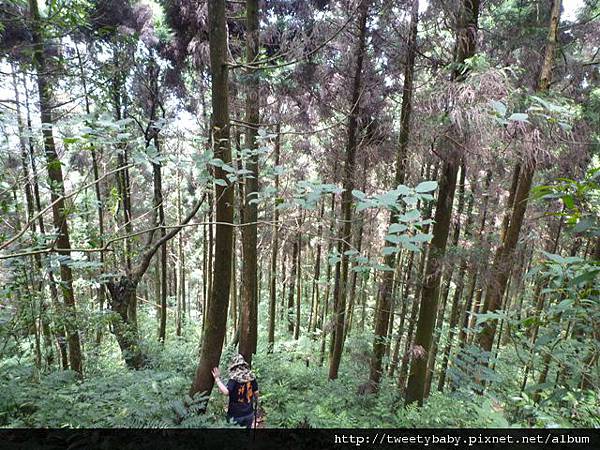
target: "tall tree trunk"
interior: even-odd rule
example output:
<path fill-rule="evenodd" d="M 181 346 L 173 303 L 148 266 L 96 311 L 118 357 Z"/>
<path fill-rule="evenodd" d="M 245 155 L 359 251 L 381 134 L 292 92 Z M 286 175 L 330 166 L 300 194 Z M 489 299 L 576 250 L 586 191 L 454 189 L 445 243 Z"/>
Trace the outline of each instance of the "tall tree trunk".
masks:
<path fill-rule="evenodd" d="M 338 251 L 341 259 L 336 266 L 336 277 L 337 293 L 333 293 L 335 297 L 335 317 L 336 321 L 333 351 L 329 369 L 329 380 L 337 379 L 343 349 L 345 321 L 346 295 L 348 274 L 349 258 L 345 253 L 349 250 L 349 244 L 352 234 L 352 191 L 354 187 L 354 175 L 356 152 L 358 144 L 357 135 L 358 119 L 360 115 L 361 77 L 366 44 L 367 28 L 366 24 L 370 0 L 361 0 L 359 7 L 359 32 L 355 55 L 356 63 L 351 94 L 351 110 L 348 120 L 346 154 L 343 176 L 342 211 L 343 222 L 340 229 Z"/>
<path fill-rule="evenodd" d="M 422 277 L 426 259 L 426 253 L 423 252 L 419 265 L 415 282 L 415 291 L 411 307 L 410 315 L 408 321 L 408 328 L 406 333 L 405 344 L 398 377 L 397 385 L 400 392 L 404 394 L 409 367 L 412 356 L 412 349 L 414 337 L 414 333 L 416 326 L 420 303 L 419 300 L 423 284 Z"/>
<path fill-rule="evenodd" d="M 203 239 L 202 264 L 202 296 L 201 303 L 199 300 L 199 311 L 201 311 L 202 330 L 204 329 L 205 313 L 207 304 L 208 290 L 208 277 L 209 279 L 208 270 L 208 239 L 207 226 L 205 223 L 202 228 Z M 206 221 L 207 213 L 203 217 L 204 221 Z M 211 207 L 209 200 L 209 208 Z"/>
<path fill-rule="evenodd" d="M 438 345 L 442 330 L 449 296 L 451 282 L 453 277 L 455 264 L 448 264 L 447 271 L 447 284 L 442 295 L 442 304 L 437 316 L 437 320 L 434 332 L 434 337 L 428 357 L 428 366 L 426 378 L 425 397 L 429 396 L 433 376 L 437 357 Z M 453 249 L 457 250 L 460 238 L 461 224 L 461 217 L 463 212 L 465 201 L 465 191 L 466 169 L 463 163 L 460 169 L 460 179 L 458 187 L 458 203 L 454 223 L 452 242 Z M 459 283 L 463 283 L 459 272 L 457 286 L 453 295 L 452 309 L 450 315 L 450 325 L 449 332 L 451 336 L 453 332 L 452 328 L 457 324 L 453 319 L 455 314 L 457 314 L 458 300 L 457 296 Z M 461 268 L 464 263 L 465 262 L 461 262 Z M 459 295 L 462 293 L 462 286 Z M 464 276 L 464 269 L 462 273 Z"/>
<path fill-rule="evenodd" d="M 302 238 L 299 232 L 297 237 L 298 243 L 297 265 L 296 298 L 296 304 L 294 332 L 294 339 L 297 340 L 299 339 L 300 331 L 301 307 L 302 299 L 302 264 L 301 266 L 302 258 Z"/>
<path fill-rule="evenodd" d="M 277 295 L 277 259 L 279 240 L 279 212 L 276 201 L 273 210 L 273 230 L 270 277 L 269 284 L 269 312 L 268 335 L 268 351 L 272 352 L 275 340 L 276 307 Z M 281 124 L 277 123 L 274 153 L 274 163 L 276 167 L 279 165 L 280 159 L 281 129 Z M 279 174 L 275 174 L 275 190 L 277 196 L 279 192 Z"/>
<path fill-rule="evenodd" d="M 235 336 L 239 331 L 239 321 L 238 319 L 240 315 L 238 311 L 238 302 L 237 275 L 236 277 L 237 269 L 236 235 L 236 231 L 234 228 L 233 233 L 232 244 L 233 248 L 232 265 L 231 283 L 230 294 L 230 318 L 232 327 L 232 335 Z M 239 343 L 239 337 L 238 340 Z"/>
<path fill-rule="evenodd" d="M 530 343 L 529 342 L 530 354 L 529 359 L 525 367 L 523 381 L 521 385 L 521 393 L 525 390 L 527 383 L 530 370 L 531 371 L 534 359 L 535 352 L 534 351 L 544 308 L 545 299 L 545 295 L 542 291 L 547 281 L 541 278 L 537 282 L 532 298 L 535 302 L 534 316 L 536 320 L 533 325 L 532 329 L 527 330 L 529 335 Z M 548 240 L 544 249 L 546 252 L 556 254 L 558 247 L 559 239 L 562 229 L 564 220 L 564 216 L 561 216 L 555 233 L 554 239 Z"/>
<path fill-rule="evenodd" d="M 186 258 L 184 249 L 185 233 L 183 229 L 178 237 L 178 257 L 179 265 L 178 263 L 179 277 L 179 288 L 182 310 L 182 323 L 185 324 L 187 313 L 192 310 L 189 308 L 189 302 L 187 298 L 186 269 Z M 178 208 L 178 223 L 182 223 L 183 217 L 183 204 L 181 188 L 181 173 L 178 169 L 177 174 L 178 183 L 177 184 Z"/>
<path fill-rule="evenodd" d="M 315 259 L 315 263 L 313 275 L 311 297 L 311 306 L 310 310 L 308 332 L 315 331 L 318 320 L 318 315 L 320 300 L 320 290 L 319 281 L 321 269 L 322 243 L 320 239 L 322 236 L 323 228 L 322 224 L 325 210 L 325 199 L 321 203 L 321 207 L 319 213 L 319 223 L 317 233 L 319 237 L 317 244 Z"/>
<path fill-rule="evenodd" d="M 464 308 L 458 337 L 459 343 L 459 347 L 462 351 L 466 343 L 467 333 L 469 326 L 469 322 L 472 315 L 472 310 L 475 288 L 477 283 L 478 267 L 476 266 L 472 272 Z M 477 241 L 481 244 L 486 222 L 489 200 L 489 189 L 491 182 L 492 170 L 487 170 L 484 186 L 484 196 L 482 208 L 482 212 Z"/>
<path fill-rule="evenodd" d="M 331 270 L 332 266 L 328 260 L 333 248 L 333 243 L 330 238 L 327 248 L 326 260 L 327 264 L 326 273 L 326 284 L 323 302 L 323 305 L 321 321 L 321 344 L 319 364 L 321 367 L 324 361 L 327 336 L 329 325 L 327 321 L 329 310 L 331 287 Z M 336 210 L 335 206 L 336 198 L 335 194 L 332 194 L 331 199 L 331 203 L 330 216 L 331 220 L 329 230 L 329 235 L 332 236 L 335 229 L 335 216 L 336 218 L 335 210 Z"/>
<path fill-rule="evenodd" d="M 133 230 L 130 190 L 130 183 L 128 165 L 128 150 L 126 145 L 119 144 L 117 150 L 117 163 L 120 169 L 116 174 L 117 182 L 117 188 L 121 204 L 120 206 L 123 216 L 125 235 L 123 240 L 125 261 L 128 272 L 132 270 L 132 252 L 131 237 Z M 114 110 L 114 119 L 119 122 L 124 118 L 122 110 L 125 97 L 123 91 L 125 87 L 125 76 L 119 69 L 113 75 L 111 82 L 111 91 Z M 115 49 L 113 55 L 113 64 L 115 68 L 121 68 L 118 49 Z M 137 299 L 133 299 L 131 306 L 131 313 L 135 313 L 135 306 Z M 148 146 L 149 141 L 145 142 Z"/>
<path fill-rule="evenodd" d="M 19 95 L 19 86 L 16 71 L 16 66 L 12 64 L 12 78 L 15 100 L 19 140 L 21 155 L 21 163 L 25 185 L 24 187 L 27 212 L 26 222 L 32 221 L 36 210 L 36 203 L 34 200 L 34 189 L 37 189 L 37 176 L 32 179 L 29 168 L 29 157 L 27 149 L 27 142 L 23 120 L 21 113 L 21 105 Z M 44 333 L 45 342 L 47 356 L 46 361 L 48 366 L 51 366 L 53 359 L 52 347 L 49 328 L 46 318 L 46 303 L 43 294 L 43 285 L 42 274 L 43 266 L 42 259 L 40 254 L 35 254 L 32 259 L 35 267 L 39 275 L 36 279 L 32 276 L 32 286 L 35 292 L 39 297 L 39 314 L 40 326 Z M 37 228 L 35 220 L 31 225 L 32 238 L 36 236 Z M 42 234 L 44 229 L 43 224 L 43 219 L 40 214 L 39 222 Z M 59 343 L 61 339 L 57 339 Z"/>
<path fill-rule="evenodd" d="M 21 113 L 18 82 L 17 81 L 16 66 L 13 62 L 11 65 L 11 75 L 14 93 L 17 121 L 17 127 L 19 142 L 22 174 L 24 183 L 24 189 L 26 205 L 26 212 L 25 223 L 29 223 L 33 218 L 35 210 L 32 187 L 32 181 L 30 176 L 27 151 L 24 128 Z M 44 313 L 45 309 L 44 305 L 45 303 L 43 294 L 42 265 L 41 255 L 35 254 L 30 258 L 39 276 L 35 277 L 34 272 L 29 273 L 27 277 L 31 279 L 31 284 L 32 292 L 28 290 L 27 296 L 31 298 L 32 316 L 35 325 L 36 316 L 40 323 L 40 328 L 43 328 L 45 322 Z M 37 369 L 41 369 L 41 349 L 38 328 L 36 324 L 35 329 L 35 360 Z M 37 229 L 35 220 L 31 225 L 30 232 L 34 240 Z M 39 307 L 34 311 L 35 300 L 38 300 Z M 51 343 L 47 348 L 48 353 L 51 357 Z M 19 204 L 15 197 L 15 207 Z M 23 230 L 19 225 L 18 230 Z M 17 185 L 15 185 L 15 194 Z"/>
<path fill-rule="evenodd" d="M 28 88 L 25 76 L 23 82 L 25 96 L 26 116 L 26 121 L 28 137 L 27 138 L 29 154 L 29 161 L 31 165 L 33 194 L 35 202 L 35 208 L 38 215 L 38 225 L 41 235 L 45 235 L 45 224 L 42 212 L 41 199 L 39 187 L 39 178 L 38 174 L 33 141 L 33 135 Z M 66 337 L 65 329 L 63 325 L 57 325 L 53 331 L 56 336 L 56 341 L 61 363 L 62 369 L 68 369 L 68 359 Z M 51 304 L 58 314 L 60 310 L 60 304 L 56 280 L 52 271 L 48 271 L 49 286 L 50 292 Z"/>
<path fill-rule="evenodd" d="M 234 201 L 234 186 L 217 184 L 215 188 L 216 192 L 216 225 L 215 254 L 212 294 L 208 308 L 199 364 L 189 394 L 203 393 L 210 395 L 214 382 L 211 371 L 219 362 L 225 335 L 231 276 L 233 205 Z M 210 63 L 212 76 L 212 99 L 214 147 L 214 156 L 227 164 L 231 164 L 231 154 L 229 126 L 227 46 L 227 32 L 224 0 L 216 0 L 208 3 Z M 220 167 L 215 167 L 215 179 L 227 180 L 225 171 Z"/>
<path fill-rule="evenodd" d="M 280 321 L 287 320 L 286 293 L 289 281 L 287 274 L 287 264 L 288 254 L 285 250 L 286 239 L 284 239 L 282 244 L 283 254 L 283 258 L 281 264 L 281 273 L 283 277 L 282 290 L 281 294 L 280 315 Z"/>
<path fill-rule="evenodd" d="M 165 242 L 160 249 L 160 259 L 161 263 L 160 270 L 161 287 L 160 302 L 161 307 L 160 312 L 159 331 L 158 338 L 160 342 L 164 343 L 166 338 L 167 305 L 168 289 L 168 275 L 167 271 L 168 265 L 168 260 L 167 243 Z M 155 162 L 152 165 L 153 171 L 154 207 L 157 211 L 158 225 L 160 228 L 160 238 L 164 237 L 166 233 L 166 224 L 163 193 L 162 190 L 162 162 Z M 158 154 L 160 154 L 158 138 L 156 135 L 154 144 Z"/>
<path fill-rule="evenodd" d="M 513 209 L 504 240 L 497 249 L 492 269 L 491 289 L 487 289 L 484 305 L 484 312 L 495 312 L 501 308 L 501 303 L 513 264 L 513 254 L 516 247 L 527 206 L 528 199 L 536 165 L 535 156 L 532 155 L 521 163 L 518 186 L 515 195 Z M 543 93 L 548 91 L 551 82 L 555 51 L 558 43 L 558 29 L 560 18 L 561 0 L 553 0 L 551 6 L 551 15 L 545 54 L 537 85 L 536 91 Z M 497 320 L 486 321 L 478 337 L 479 346 L 486 352 L 491 352 L 496 332 Z"/>
<path fill-rule="evenodd" d="M 178 276 L 177 307 L 176 336 L 181 336 L 182 325 L 185 314 L 185 273 L 184 266 L 183 237 L 183 232 L 181 232 L 178 237 L 177 252 L 177 268 Z M 178 223 L 181 223 L 182 219 L 182 207 L 181 184 L 181 175 L 179 170 L 177 170 L 177 213 Z"/>
<path fill-rule="evenodd" d="M 345 334 L 344 341 L 348 334 L 352 330 L 357 280 L 358 272 L 352 269 L 350 285 L 349 302 L 347 309 L 346 323 L 344 331 Z M 358 221 L 358 225 L 355 229 L 356 233 L 355 240 L 355 249 L 359 255 L 362 250 L 364 223 L 365 221 L 364 214 L 360 214 Z M 366 191 L 367 177 L 367 171 L 368 161 L 365 159 L 363 166 L 363 172 L 362 176 L 363 180 L 362 192 Z M 358 267 L 358 262 L 354 262 L 353 267 Z M 318 234 L 322 234 L 320 230 Z"/>
<path fill-rule="evenodd" d="M 409 284 L 411 280 L 411 274 L 413 270 L 415 252 L 411 252 L 409 258 L 404 279 L 404 284 L 400 289 L 401 298 L 402 300 L 400 314 L 400 322 L 398 326 L 392 355 L 392 360 L 389 369 L 389 374 L 390 378 L 394 376 L 395 371 L 398 366 L 400 350 L 400 346 L 405 325 L 408 301 Z M 415 317 L 416 319 L 416 312 Z"/>
<path fill-rule="evenodd" d="M 208 201 L 209 205 L 208 216 L 208 243 L 207 266 L 207 271 L 204 275 L 207 284 L 204 308 L 203 309 L 203 313 L 202 332 L 204 333 L 206 326 L 208 309 L 213 295 L 213 275 L 214 253 L 214 229 L 213 225 L 214 213 L 214 196 L 211 188 L 208 194 Z"/>
<path fill-rule="evenodd" d="M 462 297 L 464 288 L 464 280 L 467 269 L 467 259 L 466 255 L 460 255 L 460 263 L 456 286 L 453 296 L 450 317 L 448 336 L 444 350 L 438 383 L 438 391 L 443 391 L 446 380 L 446 376 L 455 335 L 457 331 L 455 327 L 460 326 L 460 312 L 462 309 L 459 302 Z M 475 187 L 472 183 L 471 193 L 468 202 L 466 214 L 466 220 L 464 230 L 465 240 L 468 240 L 471 234 L 470 232 L 472 221 L 472 212 L 475 194 Z"/>
<path fill-rule="evenodd" d="M 417 402 L 422 405 L 424 397 L 428 355 L 431 350 L 431 345 L 435 318 L 437 310 L 441 273 L 441 263 L 445 253 L 449 231 L 458 167 L 460 162 L 459 151 L 452 142 L 447 142 L 450 148 L 442 167 L 433 230 L 433 237 L 430 245 L 416 333 L 415 343 L 412 350 L 413 356 L 405 400 L 406 404 Z M 456 65 L 453 75 L 453 80 L 457 82 L 463 79 L 465 72 L 464 61 L 475 54 L 476 38 L 477 32 L 480 0 L 462 0 L 458 28 L 456 32 L 455 53 L 454 61 Z"/>
<path fill-rule="evenodd" d="M 34 63 L 37 74 L 37 81 L 39 97 L 43 139 L 47 165 L 48 176 L 51 183 L 51 199 L 53 203 L 52 212 L 54 225 L 58 233 L 56 241 L 57 252 L 68 261 L 71 257 L 68 221 L 68 215 L 64 198 L 64 186 L 62 166 L 57 153 L 53 134 L 52 101 L 52 90 L 51 83 L 48 77 L 48 68 L 46 62 L 46 52 L 37 0 L 29 0 L 29 6 L 32 23 L 32 34 L 34 45 Z M 60 262 L 61 288 L 65 305 L 67 340 L 68 344 L 70 368 L 81 375 L 83 374 L 82 355 L 79 334 L 77 327 L 76 306 L 73 284 L 72 271 L 68 263 Z"/>
<path fill-rule="evenodd" d="M 407 278 L 404 296 L 405 300 L 408 301 L 411 284 L 414 290 L 413 298 L 405 341 L 404 350 L 401 362 L 397 383 L 398 388 L 401 394 L 404 394 L 406 385 L 409 367 L 412 355 L 411 351 L 420 303 L 419 301 L 423 284 L 423 274 L 429 248 L 425 251 L 421 252 L 418 268 L 417 268 L 414 282 L 410 284 L 411 272 L 407 273 Z M 431 219 L 432 209 L 431 202 L 425 206 L 425 219 Z M 429 234 L 430 225 L 426 224 L 423 228 L 423 234 Z M 429 179 L 431 175 L 431 165 L 428 165 L 426 178 Z M 434 175 L 437 180 L 438 169 L 436 164 L 434 171 Z"/>
<path fill-rule="evenodd" d="M 430 351 L 440 285 L 441 271 L 441 262 L 444 255 L 450 226 L 450 219 L 458 166 L 455 162 L 445 161 L 439 185 L 438 197 L 434 219 L 433 236 L 429 249 L 421 293 L 421 298 L 415 340 L 409 351 L 412 357 L 411 369 L 409 377 L 405 400 L 407 404 L 414 402 L 422 403 L 424 398 L 428 355 Z"/>
<path fill-rule="evenodd" d="M 242 300 L 239 350 L 249 364 L 251 364 L 252 354 L 256 352 L 257 336 L 257 304 L 258 300 L 257 289 L 257 197 L 259 189 L 258 182 L 258 159 L 256 138 L 260 120 L 259 109 L 260 102 L 259 91 L 259 73 L 255 66 L 259 51 L 259 0 L 246 0 L 246 55 L 248 64 L 254 66 L 247 75 L 246 88 L 246 118 L 245 147 L 251 151 L 246 163 L 246 168 L 250 171 L 249 176 L 245 178 L 244 214 L 242 232 L 243 260 L 243 296 Z"/>
<path fill-rule="evenodd" d="M 298 239 L 295 239 L 293 243 L 292 258 L 292 263 L 290 271 L 288 283 L 289 289 L 288 295 L 287 312 L 286 316 L 288 325 L 288 332 L 293 333 L 294 329 L 294 322 L 293 318 L 294 308 L 295 284 L 297 281 L 299 243 Z M 300 301 L 297 298 L 296 301 Z"/>

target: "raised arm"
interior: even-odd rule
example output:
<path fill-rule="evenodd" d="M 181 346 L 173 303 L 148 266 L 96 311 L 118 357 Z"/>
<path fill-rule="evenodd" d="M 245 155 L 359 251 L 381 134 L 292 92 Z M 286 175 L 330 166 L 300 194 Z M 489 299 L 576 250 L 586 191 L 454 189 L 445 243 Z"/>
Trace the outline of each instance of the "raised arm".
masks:
<path fill-rule="evenodd" d="M 220 378 L 220 372 L 219 368 L 215 367 L 214 367 L 211 372 L 220 391 L 223 395 L 229 395 L 229 392 L 227 388 Z"/>

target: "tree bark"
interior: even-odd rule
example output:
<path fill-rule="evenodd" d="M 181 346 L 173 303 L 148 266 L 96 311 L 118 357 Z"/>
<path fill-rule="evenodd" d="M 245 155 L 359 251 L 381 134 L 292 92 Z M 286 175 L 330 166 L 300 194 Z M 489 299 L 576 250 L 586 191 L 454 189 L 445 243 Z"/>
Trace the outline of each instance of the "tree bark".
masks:
<path fill-rule="evenodd" d="M 333 247 L 332 240 L 329 240 L 327 248 L 326 259 L 326 284 L 323 302 L 321 321 L 321 344 L 319 364 L 321 367 L 324 361 L 327 336 L 329 325 L 327 322 L 327 318 L 329 313 L 329 309 L 331 288 L 331 270 L 332 266 L 329 262 L 329 257 L 331 254 Z M 336 208 L 335 207 L 336 197 L 333 193 L 331 196 L 331 204 L 330 213 L 331 221 L 329 229 L 329 235 L 332 236 L 335 229 L 335 219 L 336 215 L 335 212 Z"/>
<path fill-rule="evenodd" d="M 286 316 L 288 325 L 288 332 L 293 333 L 294 329 L 293 311 L 294 305 L 294 298 L 296 290 L 295 288 L 295 284 L 297 280 L 297 274 L 298 254 L 299 250 L 298 248 L 299 244 L 298 239 L 295 239 L 292 245 L 292 263 L 289 276 L 289 283 L 288 281 L 289 288 L 288 295 L 287 312 Z M 296 301 L 300 301 L 297 298 Z"/>
<path fill-rule="evenodd" d="M 405 400 L 406 404 L 417 402 L 422 405 L 424 398 L 428 354 L 431 350 L 432 337 L 437 308 L 441 274 L 441 261 L 445 253 L 448 235 L 458 168 L 460 162 L 459 151 L 455 148 L 453 143 L 448 142 L 451 150 L 443 163 L 442 176 L 441 174 L 433 230 L 433 236 L 430 246 L 421 301 L 415 341 L 412 350 L 413 356 Z M 453 75 L 453 80 L 457 82 L 463 79 L 465 75 L 464 61 L 474 55 L 476 40 L 480 0 L 463 0 L 461 7 L 460 18 L 456 34 L 455 53 L 454 61 L 456 66 Z"/>
<path fill-rule="evenodd" d="M 458 337 L 460 351 L 465 347 L 470 319 L 472 315 L 472 310 L 474 293 L 477 282 L 478 270 L 479 272 L 477 265 L 473 270 L 467 293 L 464 309 L 462 313 L 461 327 L 460 328 Z M 478 233 L 477 241 L 481 246 L 483 233 L 485 227 L 489 201 L 489 189 L 491 182 L 492 171 L 488 170 L 484 183 L 484 196 L 482 208 L 482 215 Z"/>
<path fill-rule="evenodd" d="M 322 243 L 320 239 L 322 235 L 323 228 L 322 224 L 324 215 L 325 205 L 324 199 L 321 203 L 321 207 L 319 213 L 319 223 L 317 233 L 319 237 L 317 244 L 315 259 L 315 263 L 313 275 L 311 297 L 311 306 L 310 310 L 308 331 L 311 332 L 315 330 L 317 325 L 320 300 L 320 290 L 319 281 L 321 269 Z"/>
<path fill-rule="evenodd" d="M 276 307 L 277 295 L 276 287 L 277 273 L 277 259 L 279 240 L 279 213 L 276 200 L 273 211 L 273 230 L 270 279 L 269 284 L 269 312 L 268 335 L 268 351 L 272 352 L 275 340 Z M 280 158 L 281 127 L 279 122 L 276 129 L 276 138 L 274 152 L 274 160 L 275 166 L 279 166 Z M 277 196 L 279 192 L 279 175 L 275 174 L 275 190 Z"/>
<path fill-rule="evenodd" d="M 212 368 L 218 365 L 225 335 L 231 277 L 232 233 L 234 191 L 232 185 L 223 186 L 216 184 L 216 218 L 217 219 L 213 281 L 213 291 L 208 308 L 199 364 L 189 393 L 192 397 L 196 392 L 210 395 L 214 382 L 211 372 Z M 212 77 L 212 97 L 214 148 L 215 157 L 227 164 L 231 163 L 231 152 L 229 134 L 228 84 L 227 47 L 227 32 L 224 0 L 216 0 L 208 3 L 210 62 Z M 226 180 L 226 172 L 220 167 L 215 167 L 215 179 Z"/>
<path fill-rule="evenodd" d="M 246 162 L 246 169 L 251 171 L 245 179 L 245 190 L 243 216 L 242 238 L 243 254 L 243 269 L 242 300 L 239 351 L 250 365 L 252 356 L 256 351 L 257 333 L 257 220 L 258 171 L 257 134 L 260 121 L 259 73 L 256 68 L 248 69 L 246 85 L 246 123 L 245 142 L 246 148 L 250 150 L 250 155 Z M 259 0 L 246 0 L 246 55 L 248 64 L 254 64 L 259 52 Z"/>
<path fill-rule="evenodd" d="M 431 348 L 432 337 L 436 315 L 441 275 L 441 264 L 445 251 L 450 226 L 450 222 L 458 165 L 453 161 L 445 161 L 439 185 L 438 197 L 434 219 L 433 236 L 429 250 L 423 283 L 415 340 L 409 351 L 412 355 L 412 360 L 405 400 L 407 404 L 418 402 L 421 406 L 424 398 L 428 355 Z"/>
<path fill-rule="evenodd" d="M 428 357 L 428 367 L 426 376 L 425 397 L 429 396 L 432 380 L 434 374 L 437 356 L 439 339 L 441 334 L 448 302 L 448 298 L 451 284 L 454 272 L 454 263 L 446 265 L 447 277 L 446 286 L 442 295 L 442 306 L 438 312 L 433 341 Z M 463 163 L 460 169 L 460 175 L 457 211 L 455 216 L 452 243 L 452 247 L 457 251 L 459 242 L 461 229 L 461 218 L 465 203 L 465 191 L 466 169 Z M 457 324 L 453 318 L 457 313 L 458 299 L 462 291 L 462 287 L 461 273 L 458 273 L 457 287 L 453 295 L 453 300 L 450 315 L 450 324 L 449 333 L 451 337 L 453 332 L 452 328 Z M 463 275 L 466 268 L 460 271 Z M 461 269 L 464 263 L 465 262 L 461 262 Z M 460 285 L 460 293 L 457 291 Z"/>
<path fill-rule="evenodd" d="M 462 309 L 460 303 L 463 294 L 464 286 L 464 280 L 467 269 L 467 259 L 466 255 L 461 255 L 460 262 L 459 271 L 455 290 L 453 294 L 448 335 L 448 338 L 444 349 L 438 384 L 438 391 L 442 392 L 446 381 L 446 376 L 455 335 L 457 331 L 455 327 L 460 326 L 460 312 Z M 475 193 L 475 187 L 472 183 L 471 194 L 468 201 L 466 216 L 466 220 L 464 230 L 465 240 L 468 240 L 471 234 L 470 232 L 472 221 L 472 212 Z"/>
<path fill-rule="evenodd" d="M 32 23 L 32 36 L 34 44 L 33 52 L 34 64 L 37 74 L 37 81 L 44 147 L 46 157 L 48 176 L 51 183 L 51 199 L 53 203 L 52 212 L 54 225 L 58 233 L 55 243 L 58 249 L 57 253 L 66 259 L 60 265 L 61 289 L 65 306 L 67 340 L 68 344 L 70 368 L 81 376 L 83 372 L 82 354 L 76 315 L 76 306 L 72 271 L 69 265 L 71 256 L 67 206 L 64 200 L 64 186 L 62 166 L 56 150 L 53 132 L 53 121 L 51 109 L 52 95 L 51 83 L 48 77 L 48 68 L 46 62 L 46 51 L 42 31 L 42 26 L 37 1 L 29 0 L 29 6 Z"/>
<path fill-rule="evenodd" d="M 484 305 L 484 312 L 495 312 L 501 308 L 501 304 L 513 263 L 513 254 L 517 244 L 527 205 L 530 190 L 535 171 L 536 162 L 534 155 L 521 163 L 518 186 L 515 195 L 513 209 L 504 240 L 497 250 L 492 268 L 492 274 L 491 289 L 487 289 Z M 544 59 L 537 85 L 537 92 L 545 92 L 549 90 L 554 62 L 554 56 L 558 42 L 558 27 L 560 18 L 561 0 L 553 0 L 551 7 L 551 16 Z M 491 320 L 484 323 L 483 327 L 478 337 L 478 343 L 485 352 L 491 352 L 496 332 L 497 320 Z"/>
<path fill-rule="evenodd" d="M 35 157 L 35 151 L 32 137 L 33 135 L 28 88 L 25 76 L 23 82 L 25 97 L 26 117 L 28 152 L 29 160 L 31 167 L 33 195 L 36 211 L 39 215 L 38 220 L 38 226 L 41 234 L 45 236 L 45 224 L 42 212 L 41 199 L 39 187 L 39 179 Z M 68 358 L 66 336 L 64 326 L 60 325 L 54 327 L 53 331 L 55 335 L 58 351 L 60 356 L 61 366 L 64 370 L 68 369 Z M 60 310 L 60 306 L 56 280 L 52 271 L 48 271 L 51 305 L 58 313 Z"/>
<path fill-rule="evenodd" d="M 302 295 L 302 268 L 301 264 L 302 258 L 302 238 L 300 232 L 297 237 L 298 243 L 297 263 L 296 286 L 296 304 L 294 332 L 294 339 L 298 341 L 300 334 L 300 327 Z"/>
<path fill-rule="evenodd" d="M 370 0 L 361 0 L 359 7 L 359 35 L 355 55 L 356 63 L 351 94 L 351 111 L 348 119 L 347 132 L 346 158 L 344 168 L 344 175 L 342 199 L 342 212 L 343 222 L 340 229 L 338 251 L 341 259 L 336 266 L 336 285 L 338 286 L 334 311 L 336 322 L 333 350 L 329 370 L 329 380 L 337 379 L 343 348 L 344 340 L 346 293 L 348 275 L 349 257 L 344 253 L 348 251 L 352 233 L 352 191 L 354 187 L 354 175 L 356 152 L 358 144 L 357 135 L 358 120 L 360 113 L 361 78 L 366 44 L 367 28 L 366 24 Z"/>

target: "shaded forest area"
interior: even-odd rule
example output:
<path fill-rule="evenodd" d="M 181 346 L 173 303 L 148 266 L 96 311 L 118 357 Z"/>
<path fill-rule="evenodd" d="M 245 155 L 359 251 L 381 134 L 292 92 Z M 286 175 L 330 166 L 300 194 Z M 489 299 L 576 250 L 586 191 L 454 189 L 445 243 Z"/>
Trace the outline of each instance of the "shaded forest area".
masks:
<path fill-rule="evenodd" d="M 0 427 L 226 427 L 223 397 L 217 394 L 211 371 L 239 352 L 251 365 L 260 385 L 262 426 L 270 427 L 600 427 L 600 4 L 594 0 L 311 0 L 303 1 L 241 0 L 0 0 Z"/>

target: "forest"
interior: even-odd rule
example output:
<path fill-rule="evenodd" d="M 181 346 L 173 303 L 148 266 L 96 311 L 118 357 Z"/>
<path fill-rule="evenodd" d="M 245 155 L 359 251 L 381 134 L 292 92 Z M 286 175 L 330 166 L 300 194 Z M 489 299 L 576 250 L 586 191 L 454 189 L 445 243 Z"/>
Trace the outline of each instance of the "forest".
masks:
<path fill-rule="evenodd" d="M 600 2 L 593 0 L 0 0 L 0 428 L 215 428 L 235 426 L 229 419 L 233 392 L 226 380 L 254 381 L 254 426 L 266 428 L 408 427 L 600 427 Z"/>

